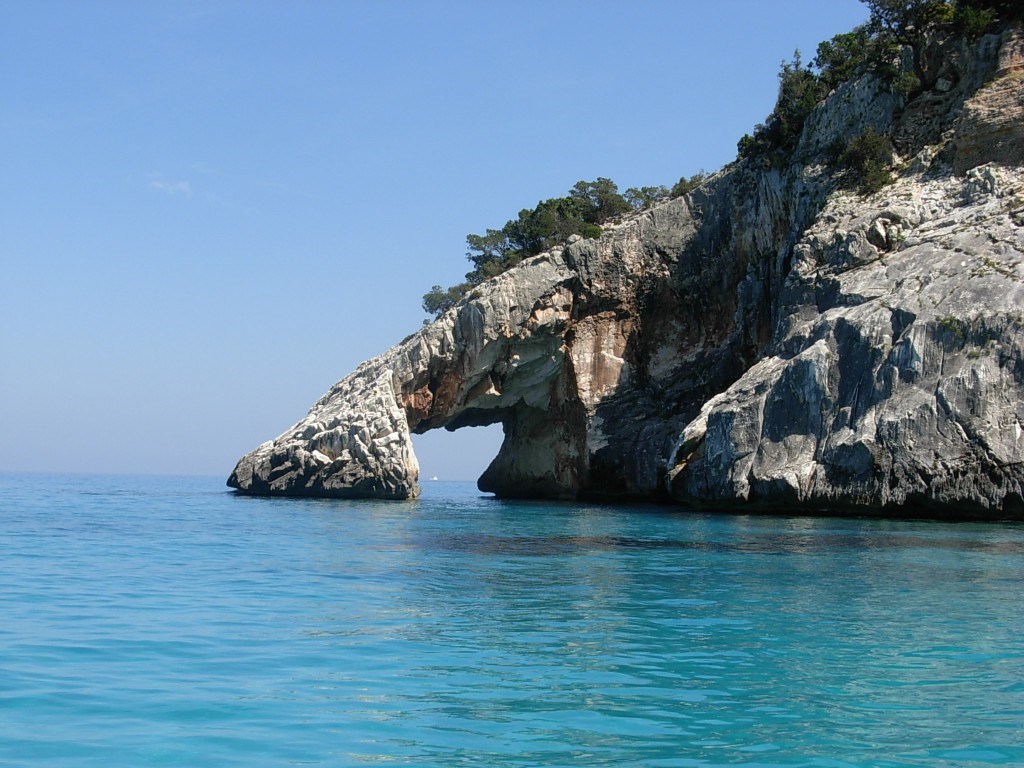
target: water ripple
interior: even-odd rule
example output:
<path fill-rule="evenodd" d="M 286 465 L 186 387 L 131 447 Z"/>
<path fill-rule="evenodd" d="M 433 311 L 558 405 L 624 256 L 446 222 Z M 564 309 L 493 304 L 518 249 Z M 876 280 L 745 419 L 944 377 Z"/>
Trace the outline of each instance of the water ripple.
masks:
<path fill-rule="evenodd" d="M 663 509 L 495 502 L 462 485 L 430 484 L 431 499 L 399 504 L 250 499 L 221 492 L 214 483 L 190 478 L 0 477 L 0 612 L 0 765 L 77 766 L 205 765 L 652 766 L 974 767 L 1024 764 L 1024 608 L 1019 598 L 1024 572 L 1024 529 L 1018 526 L 797 518 L 760 518 L 668 513 Z"/>

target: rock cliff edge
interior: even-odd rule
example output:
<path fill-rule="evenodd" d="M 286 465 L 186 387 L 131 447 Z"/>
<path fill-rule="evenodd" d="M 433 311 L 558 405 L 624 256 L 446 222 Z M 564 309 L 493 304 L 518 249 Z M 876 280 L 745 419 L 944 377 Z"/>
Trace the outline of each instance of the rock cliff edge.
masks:
<path fill-rule="evenodd" d="M 752 159 L 731 164 L 692 192 L 606 227 L 600 239 L 571 238 L 566 245 L 535 257 L 477 287 L 444 316 L 336 383 L 298 424 L 241 459 L 228 482 L 242 493 L 403 499 L 418 496 L 418 468 L 409 436 L 432 429 L 502 423 L 505 442 L 478 485 L 501 496 L 673 500 L 692 506 L 799 511 L 1023 519 L 1024 506 L 1024 33 L 1013 29 L 946 53 L 938 83 L 906 105 L 869 76 L 841 85 L 812 114 L 785 168 Z M 895 138 L 900 164 L 894 182 L 867 198 L 842 189 L 824 150 L 860 134 L 868 125 Z"/>

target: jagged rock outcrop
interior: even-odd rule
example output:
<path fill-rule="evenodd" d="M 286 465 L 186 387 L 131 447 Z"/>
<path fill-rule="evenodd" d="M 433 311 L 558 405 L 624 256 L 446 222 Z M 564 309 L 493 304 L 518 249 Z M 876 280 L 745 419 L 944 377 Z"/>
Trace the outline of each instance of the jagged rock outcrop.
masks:
<path fill-rule="evenodd" d="M 787 309 L 768 353 L 733 385 L 704 404 L 699 416 L 686 426 L 670 458 L 669 486 L 674 497 L 693 503 L 785 509 L 891 511 L 906 515 L 1021 516 L 1024 511 L 1024 234 L 1024 173 L 992 165 L 974 169 L 965 178 L 907 179 L 889 188 L 870 205 L 849 196 L 834 196 L 795 249 L 796 260 L 784 286 L 782 305 Z"/>
<path fill-rule="evenodd" d="M 689 505 L 993 517 L 1024 516 L 1024 367 L 1020 358 L 1024 317 L 1024 160 L 1023 35 L 1017 30 L 951 51 L 937 68 L 936 86 L 907 106 L 869 77 L 842 86 L 813 113 L 786 168 L 748 160 L 728 167 L 693 192 L 606 228 L 599 240 L 576 239 L 482 284 L 445 315 L 336 384 L 296 426 L 241 459 L 228 484 L 248 493 L 409 498 L 419 493 L 410 433 L 502 422 L 506 441 L 479 483 L 481 488 L 507 496 L 675 499 Z M 837 171 L 822 160 L 826 148 L 857 135 L 869 125 L 893 135 L 906 164 L 896 183 L 867 199 L 839 189 Z"/>
<path fill-rule="evenodd" d="M 496 277 L 477 295 L 379 357 L 366 362 L 326 393 L 302 420 L 283 435 L 258 447 L 240 461 L 228 483 L 248 493 L 340 497 L 410 498 L 418 495 L 418 466 L 413 453 L 410 434 L 440 426 L 455 427 L 493 423 L 505 419 L 547 413 L 552 406 L 551 379 L 565 366 L 565 351 L 561 340 L 573 294 L 567 287 L 573 277 L 557 251 L 531 259 L 516 270 Z"/>

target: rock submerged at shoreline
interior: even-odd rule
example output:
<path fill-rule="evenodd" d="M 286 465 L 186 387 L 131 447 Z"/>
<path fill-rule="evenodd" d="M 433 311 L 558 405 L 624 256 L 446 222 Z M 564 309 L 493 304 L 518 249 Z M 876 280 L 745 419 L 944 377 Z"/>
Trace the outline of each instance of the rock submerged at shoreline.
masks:
<path fill-rule="evenodd" d="M 419 473 L 410 434 L 501 422 L 506 439 L 480 481 L 480 489 L 508 497 L 672 500 L 692 507 L 988 519 L 1024 519 L 1024 34 L 1014 29 L 980 41 L 954 61 L 941 89 L 903 105 L 869 76 L 841 85 L 811 115 L 786 168 L 749 160 L 734 163 L 691 192 L 608 226 L 598 240 L 574 238 L 478 286 L 439 319 L 341 380 L 292 428 L 241 459 L 227 484 L 249 494 L 406 499 L 419 495 Z M 824 148 L 857 135 L 869 126 L 901 138 L 902 169 L 892 184 L 865 198 L 841 188 L 836 170 L 823 161 Z"/>

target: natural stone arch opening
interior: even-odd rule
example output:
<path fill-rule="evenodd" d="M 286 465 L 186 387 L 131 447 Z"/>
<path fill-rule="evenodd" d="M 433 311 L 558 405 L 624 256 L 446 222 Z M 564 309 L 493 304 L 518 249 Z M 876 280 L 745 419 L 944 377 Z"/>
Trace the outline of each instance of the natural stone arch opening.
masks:
<path fill-rule="evenodd" d="M 337 497 L 368 497 L 406 499 L 419 495 L 422 474 L 411 436 L 443 428 L 452 430 L 501 422 L 504 433 L 503 445 L 479 481 L 479 489 L 505 496 L 571 496 L 580 485 L 580 437 L 586 426 L 571 405 L 574 395 L 565 384 L 572 363 L 564 335 L 573 312 L 575 275 L 558 252 L 540 255 L 497 277 L 458 306 L 379 357 L 365 362 L 316 402 L 305 418 L 276 439 L 265 443 L 240 461 L 228 483 L 244 493 Z"/>
<path fill-rule="evenodd" d="M 593 291 L 582 287 L 575 260 L 600 260 L 595 242 L 576 239 L 567 250 L 579 253 L 568 262 L 560 249 L 532 258 L 474 290 L 455 308 L 377 358 L 367 361 L 320 398 L 304 419 L 273 441 L 268 441 L 240 461 L 228 484 L 246 493 L 336 497 L 412 498 L 420 493 L 420 483 L 437 474 L 417 457 L 412 435 L 500 423 L 503 434 L 500 447 L 478 479 L 478 489 L 504 497 L 573 499 L 591 486 L 591 458 L 597 454 L 629 449 L 611 447 L 600 431 L 605 421 L 596 408 L 632 381 L 636 328 L 631 314 L 612 300 L 595 300 Z M 616 263 L 614 286 L 603 286 L 600 292 L 631 293 L 618 285 L 627 255 L 647 253 L 615 241 L 603 257 Z M 601 491 L 630 492 L 623 483 L 614 484 L 624 462 L 601 460 L 601 471 L 613 483 L 602 482 Z M 613 422 L 622 421 L 614 405 L 606 415 Z"/>
<path fill-rule="evenodd" d="M 494 430 L 496 441 L 481 458 L 487 462 L 475 476 L 479 490 L 503 497 L 534 498 L 574 498 L 585 473 L 583 442 L 585 430 L 585 415 L 575 400 L 558 394 L 564 389 L 564 375 L 558 374 L 542 381 L 546 394 L 542 402 L 520 397 L 505 397 L 496 407 L 466 408 L 453 414 L 447 421 L 437 424 L 428 419 L 408 418 L 410 438 L 418 462 L 420 482 L 431 479 L 431 469 L 425 466 L 413 435 L 435 435 L 441 432 L 459 434 L 478 429 Z"/>
<path fill-rule="evenodd" d="M 449 481 L 476 482 L 497 455 L 504 437 L 502 425 L 497 422 L 487 425 L 461 428 L 454 430 L 440 428 L 412 435 L 413 446 L 420 468 L 420 483 L 423 487 L 432 480 Z"/>

